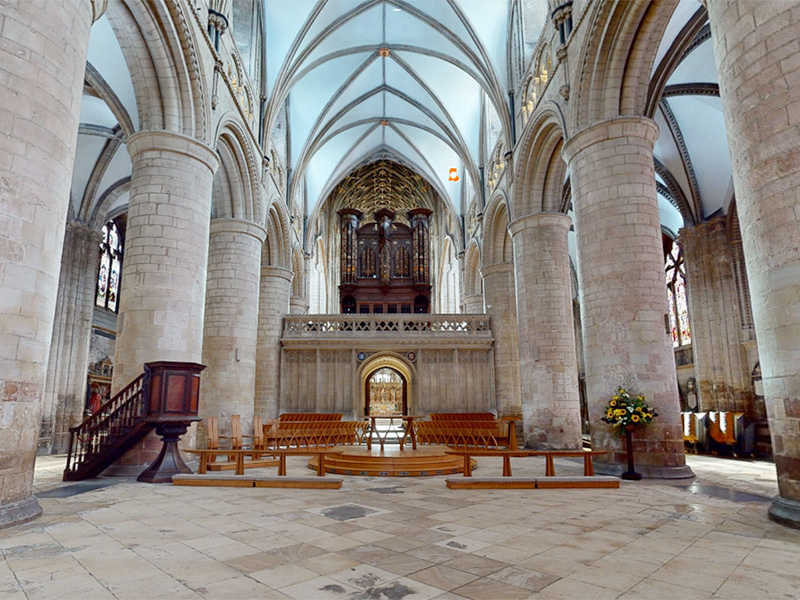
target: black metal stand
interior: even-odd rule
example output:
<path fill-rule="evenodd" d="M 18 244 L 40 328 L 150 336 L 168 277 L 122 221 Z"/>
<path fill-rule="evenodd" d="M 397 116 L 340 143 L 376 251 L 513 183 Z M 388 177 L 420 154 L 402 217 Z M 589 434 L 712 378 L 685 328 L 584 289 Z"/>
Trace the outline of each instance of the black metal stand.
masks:
<path fill-rule="evenodd" d="M 177 444 L 181 436 L 185 434 L 191 421 L 159 423 L 156 426 L 156 434 L 162 438 L 163 446 L 156 460 L 136 479 L 140 482 L 153 483 L 172 483 L 172 475 L 183 473 L 189 474 L 193 471 L 185 464 L 180 455 Z"/>
<path fill-rule="evenodd" d="M 635 480 L 637 481 L 642 479 L 642 475 L 636 472 L 634 466 L 634 457 L 632 439 L 633 426 L 627 426 L 625 430 L 626 449 L 627 461 L 627 471 L 622 473 L 620 477 L 624 480 Z"/>

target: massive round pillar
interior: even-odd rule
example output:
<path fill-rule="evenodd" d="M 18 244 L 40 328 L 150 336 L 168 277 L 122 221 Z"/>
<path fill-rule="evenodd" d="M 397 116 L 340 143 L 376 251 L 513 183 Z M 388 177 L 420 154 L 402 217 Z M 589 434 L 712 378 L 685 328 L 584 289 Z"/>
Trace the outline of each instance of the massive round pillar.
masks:
<path fill-rule="evenodd" d="M 283 318 L 288 312 L 293 271 L 281 267 L 261 266 L 261 272 L 258 319 L 255 414 L 267 418 L 277 418 L 279 409 L 280 377 L 280 342 Z"/>
<path fill-rule="evenodd" d="M 568 245 L 567 237 L 571 221 L 567 215 L 556 213 L 538 213 L 515 220 L 509 226 L 514 253 L 520 381 L 524 435 L 526 446 L 538 449 L 580 449 L 582 445 L 576 348 L 575 344 Z"/>
<path fill-rule="evenodd" d="M 462 302 L 463 308 L 463 313 L 468 314 L 482 314 L 484 311 L 484 300 L 482 294 L 472 294 L 464 297 Z"/>
<path fill-rule="evenodd" d="M 498 416 L 507 415 L 521 415 L 516 318 L 516 311 L 513 264 L 508 261 L 482 267 L 481 272 L 484 283 L 486 312 L 491 318 L 494 339 L 495 391 Z"/>
<path fill-rule="evenodd" d="M 636 431 L 634 441 L 637 468 L 644 476 L 673 478 L 693 476 L 685 462 L 674 355 L 665 324 L 667 301 L 662 243 L 653 164 L 653 146 L 659 132 L 655 122 L 642 117 L 619 117 L 594 124 L 579 132 L 565 144 L 564 153 L 570 168 L 578 247 L 578 267 L 587 395 L 593 448 L 612 452 L 599 460 L 611 472 L 621 472 L 624 458 L 624 443 L 601 418 L 616 387 L 629 379 L 659 415 L 653 423 Z"/>
<path fill-rule="evenodd" d="M 219 416 L 220 434 L 229 435 L 230 415 L 235 414 L 242 416 L 243 430 L 247 431 L 251 426 L 254 408 L 259 292 L 262 245 L 266 237 L 266 230 L 253 222 L 234 219 L 213 219 L 211 223 L 210 232 L 202 360 L 206 367 L 203 376 L 200 412 L 201 416 Z"/>
<path fill-rule="evenodd" d="M 800 30 L 800 2 L 793 0 L 766 2 L 751 0 L 707 2 L 720 86 L 720 91 L 730 146 L 737 208 L 744 248 L 766 405 L 780 492 L 770 509 L 771 519 L 800 528 L 800 312 L 800 247 L 797 240 L 800 229 L 799 197 L 800 181 L 800 62 L 798 58 L 797 41 Z"/>
<path fill-rule="evenodd" d="M 162 360 L 200 362 L 202 357 L 203 329 L 212 186 L 213 176 L 218 164 L 217 154 L 209 147 L 190 137 L 165 131 L 145 131 L 131 136 L 127 143 L 133 164 L 126 234 L 125 265 L 122 278 L 112 393 L 119 391 L 142 372 L 144 363 Z"/>
<path fill-rule="evenodd" d="M 33 472 L 42 412 L 43 391 L 50 349 L 71 178 L 74 162 L 90 26 L 105 10 L 105 0 L 75 0 L 68 2 L 39 3 L 22 0 L 4 1 L 0 17 L 0 140 L 0 323 L 0 462 L 0 527 L 27 520 L 42 512 L 32 492 Z"/>
<path fill-rule="evenodd" d="M 184 135 L 163 131 L 144 131 L 131 136 L 126 143 L 133 163 L 126 235 L 125 264 L 122 276 L 112 390 L 114 395 L 143 372 L 144 363 L 158 361 L 202 362 L 202 355 L 207 263 L 213 174 L 220 163 L 216 152 L 201 142 Z M 132 474 L 151 462 L 163 446 L 157 436 L 150 434 L 124 455 L 111 471 L 116 474 Z M 193 446 L 193 433 L 183 440 Z M 201 399 L 206 395 L 201 389 Z"/>

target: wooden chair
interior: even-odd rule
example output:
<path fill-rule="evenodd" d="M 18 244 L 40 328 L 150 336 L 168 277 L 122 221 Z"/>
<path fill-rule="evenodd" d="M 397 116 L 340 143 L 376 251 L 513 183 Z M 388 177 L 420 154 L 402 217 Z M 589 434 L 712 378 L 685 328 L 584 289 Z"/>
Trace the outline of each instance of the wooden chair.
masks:
<path fill-rule="evenodd" d="M 215 450 L 219 449 L 218 421 L 218 417 L 207 417 L 205 421 L 206 437 L 206 441 L 207 449 L 211 450 Z M 216 455 L 209 456 L 209 461 L 213 463 L 216 458 Z"/>
<path fill-rule="evenodd" d="M 251 458 L 256 459 L 260 458 L 266 447 L 266 443 L 264 433 L 264 429 L 262 417 L 258 416 L 253 416 L 253 436 L 246 435 L 242 435 L 242 439 L 251 439 L 252 441 L 249 448 L 253 453 Z"/>
<path fill-rule="evenodd" d="M 262 426 L 263 435 L 265 447 L 270 447 L 268 448 L 276 447 L 278 436 L 278 429 L 279 423 L 278 419 L 267 419 Z"/>
<path fill-rule="evenodd" d="M 255 436 L 243 436 L 241 430 L 241 415 L 231 415 L 231 436 L 217 436 L 221 439 L 230 441 L 229 447 L 220 449 L 217 445 L 218 450 L 231 450 L 226 463 L 214 463 L 217 454 L 223 455 L 223 452 L 208 452 L 200 455 L 208 462 L 208 469 L 213 471 L 234 469 L 238 470 L 251 467 L 269 467 L 278 465 L 278 460 L 263 458 L 264 451 L 263 426 L 260 417 L 254 417 L 254 424 L 257 428 Z M 244 447 L 243 440 L 246 437 L 253 440 L 248 449 Z M 214 420 L 215 434 L 217 417 L 210 417 Z M 252 459 L 249 461 L 243 461 L 248 455 Z M 214 449 L 209 446 L 209 450 Z"/>
<path fill-rule="evenodd" d="M 234 450 L 238 450 L 242 449 L 241 419 L 241 415 L 231 415 L 231 436 L 218 436 L 219 440 L 228 440 L 228 448 Z M 230 455 L 228 460 L 231 462 L 235 461 L 235 455 Z"/>
<path fill-rule="evenodd" d="M 218 421 L 218 417 L 206 417 L 206 431 L 207 445 L 208 449 L 219 449 Z"/>

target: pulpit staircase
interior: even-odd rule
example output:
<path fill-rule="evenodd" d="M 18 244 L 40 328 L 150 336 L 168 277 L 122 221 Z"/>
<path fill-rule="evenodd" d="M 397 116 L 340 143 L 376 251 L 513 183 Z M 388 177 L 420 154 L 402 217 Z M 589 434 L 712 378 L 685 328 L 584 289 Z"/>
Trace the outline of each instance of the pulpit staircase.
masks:
<path fill-rule="evenodd" d="M 155 427 L 156 423 L 145 421 L 148 414 L 149 374 L 146 370 L 126 387 L 103 405 L 98 411 L 87 418 L 79 425 L 71 428 L 67 463 L 63 475 L 63 481 L 78 481 L 96 477 L 112 464 Z"/>

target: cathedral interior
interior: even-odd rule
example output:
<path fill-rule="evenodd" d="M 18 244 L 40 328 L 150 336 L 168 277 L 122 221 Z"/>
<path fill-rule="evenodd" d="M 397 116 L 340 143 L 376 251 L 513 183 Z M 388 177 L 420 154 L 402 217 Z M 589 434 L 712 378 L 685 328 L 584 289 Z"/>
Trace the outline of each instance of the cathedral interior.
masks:
<path fill-rule="evenodd" d="M 800 588 L 800 229 L 800 1 L 786 0 L 8 0 L 0 3 L 0 595 L 14 598 L 54 597 L 487 598 L 641 597 L 794 598 Z M 169 450 L 197 469 L 197 450 L 236 435 L 253 438 L 292 415 L 337 415 L 344 422 L 375 423 L 376 415 L 407 428 L 440 414 L 492 415 L 525 450 L 540 452 L 596 451 L 594 470 L 625 480 L 615 490 L 449 490 L 440 477 L 345 477 L 342 490 L 198 488 L 136 483 L 162 459 L 181 410 L 190 415 Z M 610 426 L 624 388 L 643 402 L 632 426 Z M 499 473 L 500 458 L 478 456 L 476 474 Z M 517 457 L 513 473 L 533 476 L 534 461 Z M 562 456 L 555 465 L 572 476 L 581 466 Z M 292 456 L 289 469 L 302 473 L 308 457 Z M 626 481 L 634 454 L 641 481 Z"/>

